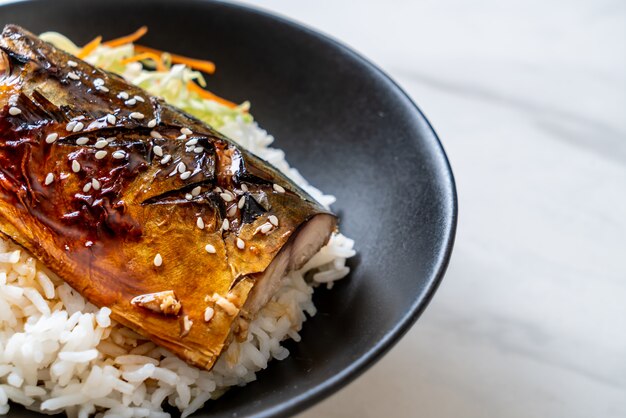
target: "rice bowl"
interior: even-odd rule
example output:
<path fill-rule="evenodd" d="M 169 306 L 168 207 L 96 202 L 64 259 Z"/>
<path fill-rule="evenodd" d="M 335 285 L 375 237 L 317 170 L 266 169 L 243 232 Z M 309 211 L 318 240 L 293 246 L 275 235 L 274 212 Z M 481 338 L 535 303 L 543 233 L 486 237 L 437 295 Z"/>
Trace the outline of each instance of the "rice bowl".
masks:
<path fill-rule="evenodd" d="M 266 367 L 271 359 L 285 359 L 289 352 L 279 343 L 287 338 L 299 340 L 298 332 L 307 316 L 316 314 L 311 298 L 315 286 L 324 283 L 331 288 L 333 281 L 348 275 L 345 260 L 354 255 L 353 241 L 336 233 L 327 245 L 301 269 L 290 273 L 283 279 L 280 289 L 251 324 L 247 340 L 241 343 L 233 342 L 210 371 L 197 369 L 131 330 L 111 321 L 109 308 L 98 309 L 40 264 L 27 252 L 5 238 L 0 243 L 0 413 L 8 413 L 10 400 L 31 409 L 48 413 L 65 412 L 70 416 L 169 417 L 162 407 L 165 402 L 181 411 L 186 417 L 211 399 L 215 399 L 231 386 L 242 385 L 255 379 L 255 372 Z M 311 186 L 293 169 L 288 166 L 282 151 L 268 147 L 273 140 L 241 109 L 226 109 L 218 103 L 191 97 L 181 86 L 200 74 L 176 65 L 155 84 L 155 75 L 134 62 L 116 70 L 128 80 L 149 90 L 199 118 L 211 123 L 223 133 L 279 169 L 324 205 L 329 206 L 334 200 Z M 86 60 L 106 68 L 116 67 L 128 46 L 94 51 Z M 67 49 L 72 46 L 57 35 L 49 35 L 47 39 Z"/>

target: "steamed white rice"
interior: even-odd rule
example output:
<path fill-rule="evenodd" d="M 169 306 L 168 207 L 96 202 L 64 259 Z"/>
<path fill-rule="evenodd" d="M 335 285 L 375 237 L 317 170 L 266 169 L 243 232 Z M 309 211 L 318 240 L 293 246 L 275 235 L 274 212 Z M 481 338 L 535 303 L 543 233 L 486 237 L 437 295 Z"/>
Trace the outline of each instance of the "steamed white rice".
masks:
<path fill-rule="evenodd" d="M 190 366 L 166 350 L 111 320 L 109 308 L 98 309 L 44 267 L 27 252 L 8 240 L 0 238 L 0 414 L 7 414 L 11 401 L 48 414 L 63 412 L 72 417 L 169 417 L 162 407 L 166 403 L 180 410 L 183 417 L 189 416 L 211 399 L 215 399 L 231 386 L 243 385 L 254 380 L 256 372 L 267 367 L 270 359 L 282 360 L 290 354 L 280 343 L 289 338 L 299 341 L 299 332 L 307 314 L 312 317 L 316 312 L 312 299 L 314 288 L 322 282 L 331 287 L 333 282 L 349 273 L 345 260 L 354 255 L 353 241 L 337 233 L 330 241 L 304 268 L 285 277 L 281 288 L 250 326 L 247 341 L 243 343 L 233 342 L 210 372 Z M 268 147 L 273 138 L 254 123 L 236 117 L 221 127 L 222 132 L 282 170 L 323 204 L 330 205 L 335 199 L 312 187 L 286 162 L 282 151 Z"/>

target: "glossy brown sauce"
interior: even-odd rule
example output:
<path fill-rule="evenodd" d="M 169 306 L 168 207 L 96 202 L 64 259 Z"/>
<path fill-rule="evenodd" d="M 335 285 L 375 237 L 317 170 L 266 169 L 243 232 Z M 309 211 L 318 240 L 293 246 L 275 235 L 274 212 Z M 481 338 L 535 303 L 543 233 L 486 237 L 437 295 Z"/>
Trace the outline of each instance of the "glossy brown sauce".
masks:
<path fill-rule="evenodd" d="M 8 25 L 0 38 L 0 227 L 94 305 L 111 307 L 113 319 L 145 334 L 194 365 L 209 368 L 228 342 L 237 309 L 243 306 L 260 272 L 265 271 L 296 230 L 315 215 L 328 212 L 266 162 L 259 159 L 201 122 L 114 75 L 102 71 L 51 47 L 23 29 Z M 180 304 L 177 315 L 163 315 L 132 303 L 138 296 L 155 293 L 172 295 Z M 231 299 L 238 307 L 231 314 L 217 310 L 211 322 L 203 321 L 208 296 L 216 294 Z M 69 67 L 68 58 L 78 63 Z M 182 334 L 179 324 L 187 324 Z"/>

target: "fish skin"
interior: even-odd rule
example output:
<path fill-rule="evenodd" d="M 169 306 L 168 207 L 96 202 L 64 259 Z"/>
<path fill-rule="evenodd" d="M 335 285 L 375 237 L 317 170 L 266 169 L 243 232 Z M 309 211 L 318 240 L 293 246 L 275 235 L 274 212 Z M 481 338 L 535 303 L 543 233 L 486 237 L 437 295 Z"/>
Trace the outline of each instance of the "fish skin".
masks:
<path fill-rule="evenodd" d="M 255 277 L 262 273 L 303 224 L 319 214 L 333 215 L 277 170 L 195 118 L 113 75 L 51 46 L 17 25 L 6 25 L 0 37 L 4 71 L 0 73 L 0 231 L 33 253 L 38 259 L 96 306 L 110 306 L 113 319 L 144 335 L 194 365 L 209 370 L 237 331 L 237 315 L 215 306 L 212 295 L 227 298 L 240 312 L 255 284 Z M 172 290 L 182 307 L 178 315 L 159 314 L 131 302 L 136 296 Z M 270 215 L 277 215 L 280 224 L 268 235 L 257 233 Z M 173 157 L 169 163 L 162 165 L 153 150 L 156 144 Z M 128 107 L 118 95 L 122 92 L 145 98 Z M 227 209 L 243 196 L 250 202 L 229 217 Z M 186 152 L 185 141 L 197 139 L 203 153 Z M 191 173 L 188 179 L 181 179 L 181 173 L 170 175 L 181 161 Z M 216 310 L 208 324 L 203 318 L 207 305 Z M 233 202 L 225 202 L 217 188 L 234 194 Z M 111 141 L 101 150 L 93 146 L 100 137 Z M 109 92 L 98 91 L 93 82 L 101 78 Z M 194 132 L 185 140 L 178 139 L 184 126 Z M 67 130 L 72 121 L 85 125 L 81 131 Z M 185 198 L 197 185 L 203 187 L 200 195 Z M 194 323 L 189 331 L 183 329 L 185 316 Z M 76 145 L 77 138 L 89 137 L 87 145 Z M 162 255 L 162 265 L 158 267 L 153 262 L 156 254 Z M 45 139 L 56 132 L 58 139 L 50 145 Z M 105 120 L 110 113 L 117 117 L 113 126 Z M 71 170 L 73 159 L 81 165 L 78 173 Z M 53 183 L 45 185 L 46 174 L 54 173 Z M 94 158 L 97 151 L 108 151 L 103 159 Z M 8 114 L 13 105 L 22 111 L 17 115 Z M 124 158 L 113 158 L 114 151 L 124 151 Z M 217 252 L 210 254 L 204 248 L 211 243 Z M 206 226 L 201 230 L 196 223 L 199 215 Z M 229 230 L 220 230 L 225 219 L 229 219 Z M 159 132 L 163 139 L 151 138 L 150 131 Z M 279 194 L 272 185 L 280 185 L 287 191 Z M 244 250 L 237 247 L 237 237 L 245 242 Z M 132 111 L 145 115 L 140 119 L 130 117 Z M 78 63 L 77 68 L 66 65 L 70 59 Z M 153 129 L 147 125 L 154 118 L 158 124 Z M 241 192 L 241 184 L 247 185 L 249 192 Z M 84 193 L 85 184 L 92 183 L 90 190 Z"/>

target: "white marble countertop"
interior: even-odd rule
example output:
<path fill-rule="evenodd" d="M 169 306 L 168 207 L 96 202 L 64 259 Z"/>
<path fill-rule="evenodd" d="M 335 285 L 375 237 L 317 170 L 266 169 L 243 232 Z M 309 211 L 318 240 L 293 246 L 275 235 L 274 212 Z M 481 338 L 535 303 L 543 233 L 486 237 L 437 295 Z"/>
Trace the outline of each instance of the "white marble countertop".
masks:
<path fill-rule="evenodd" d="M 348 387 L 304 413 L 301 418 L 366 417 L 626 417 L 626 223 L 626 3 L 608 0 L 542 1 L 454 0 L 436 1 L 336 1 L 296 2 L 285 0 L 265 0 L 252 3 L 307 24 L 345 42 L 374 61 L 400 83 L 424 111 L 439 134 L 453 166 L 458 187 L 460 207 L 457 242 L 449 270 L 433 302 L 409 333 L 385 358 Z"/>

